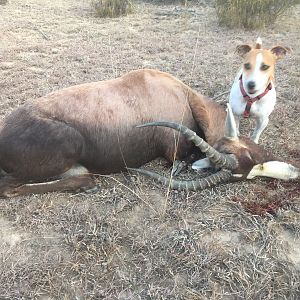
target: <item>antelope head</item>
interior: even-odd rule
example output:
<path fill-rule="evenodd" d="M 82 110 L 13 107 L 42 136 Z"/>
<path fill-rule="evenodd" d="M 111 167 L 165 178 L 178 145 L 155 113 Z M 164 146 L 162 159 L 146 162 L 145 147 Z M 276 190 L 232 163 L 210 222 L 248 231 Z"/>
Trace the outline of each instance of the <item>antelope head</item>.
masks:
<path fill-rule="evenodd" d="M 272 154 L 265 150 L 262 146 L 258 145 L 246 137 L 238 137 L 236 126 L 232 111 L 229 105 L 227 105 L 227 115 L 225 123 L 225 134 L 213 147 L 191 130 L 184 126 L 171 122 L 153 122 L 140 125 L 137 127 L 160 126 L 172 128 L 178 131 L 188 140 L 194 143 L 202 152 L 206 154 L 206 158 L 196 161 L 191 168 L 196 169 L 206 168 L 210 166 L 215 166 L 216 172 L 207 177 L 194 180 L 174 180 L 144 169 L 138 169 L 128 168 L 128 169 L 141 174 L 149 176 L 168 186 L 173 189 L 184 190 L 199 190 L 219 184 L 227 182 L 247 179 L 251 179 L 258 176 L 263 176 L 286 180 L 294 179 L 298 178 L 300 174 L 299 169 L 289 164 L 275 158 Z"/>

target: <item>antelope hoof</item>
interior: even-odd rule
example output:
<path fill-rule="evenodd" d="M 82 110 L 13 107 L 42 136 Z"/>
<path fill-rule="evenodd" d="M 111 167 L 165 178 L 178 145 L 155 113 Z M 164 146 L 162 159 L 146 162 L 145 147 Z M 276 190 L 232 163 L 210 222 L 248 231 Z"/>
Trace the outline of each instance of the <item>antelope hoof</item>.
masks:
<path fill-rule="evenodd" d="M 8 190 L 3 192 L 1 196 L 5 198 L 9 198 L 16 197 L 20 195 L 20 190 L 19 192 L 18 188 L 10 188 L 12 189 L 8 189 Z"/>
<path fill-rule="evenodd" d="M 185 161 L 181 161 L 178 160 L 174 161 L 172 168 L 171 174 L 172 176 L 176 176 L 180 174 L 182 171 L 187 169 L 187 163 Z"/>
<path fill-rule="evenodd" d="M 97 185 L 93 187 L 85 187 L 81 188 L 81 192 L 82 191 L 87 194 L 91 194 L 89 195 L 95 194 L 101 191 L 101 190 L 100 186 Z"/>

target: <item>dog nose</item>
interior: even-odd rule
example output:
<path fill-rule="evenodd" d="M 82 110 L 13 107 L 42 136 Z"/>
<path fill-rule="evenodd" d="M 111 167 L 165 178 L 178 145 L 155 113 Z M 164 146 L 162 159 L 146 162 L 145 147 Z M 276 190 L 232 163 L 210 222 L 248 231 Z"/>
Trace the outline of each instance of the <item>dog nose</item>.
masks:
<path fill-rule="evenodd" d="M 249 81 L 247 85 L 247 86 L 249 90 L 253 90 L 255 87 L 255 82 L 253 81 Z"/>

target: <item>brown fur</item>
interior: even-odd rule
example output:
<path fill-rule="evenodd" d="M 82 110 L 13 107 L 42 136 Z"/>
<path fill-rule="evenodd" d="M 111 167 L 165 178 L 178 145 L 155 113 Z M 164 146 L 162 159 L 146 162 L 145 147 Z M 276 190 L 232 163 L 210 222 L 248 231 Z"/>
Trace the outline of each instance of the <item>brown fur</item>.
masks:
<path fill-rule="evenodd" d="M 261 49 L 262 47 L 261 43 L 258 43 L 258 41 L 255 45 L 255 49 Z"/>
<path fill-rule="evenodd" d="M 251 51 L 244 56 L 244 64 L 249 63 L 252 69 L 248 70 L 244 69 L 244 74 L 249 74 L 254 71 L 256 62 L 256 58 L 259 53 L 261 53 L 263 57 L 263 63 L 271 67 L 267 70 L 262 72 L 266 73 L 269 79 L 268 84 L 272 79 L 274 82 L 275 75 L 274 77 L 275 69 L 276 57 L 272 54 L 270 50 L 262 49 L 252 49 Z"/>
<path fill-rule="evenodd" d="M 274 75 L 275 71 L 275 65 L 277 60 L 285 56 L 285 55 L 292 50 L 288 47 L 276 46 L 269 49 L 261 49 L 261 44 L 256 44 L 255 48 L 252 48 L 249 44 L 241 45 L 237 46 L 236 51 L 244 60 L 243 63 L 246 64 L 250 64 L 251 68 L 248 70 L 244 68 L 244 74 L 250 74 L 254 69 L 256 62 L 256 57 L 259 52 L 263 55 L 263 63 L 271 67 L 267 70 L 262 72 L 267 73 L 269 79 L 268 84 L 270 81 L 274 81 L 275 77 Z"/>
<path fill-rule="evenodd" d="M 261 146 L 254 143 L 246 137 L 241 137 L 237 140 L 229 139 L 225 137 L 217 141 L 217 142 L 214 146 L 214 148 L 223 153 L 235 154 L 239 161 L 239 165 L 234 171 L 235 174 L 239 174 L 244 175 L 240 179 L 246 178 L 248 174 L 254 166 L 260 164 L 264 162 L 275 160 L 281 160 L 276 158 L 269 152 L 263 149 Z"/>
<path fill-rule="evenodd" d="M 137 70 L 116 79 L 100 82 L 78 85 L 54 92 L 34 101 L 29 101 L 15 110 L 3 120 L 0 130 L 0 166 L 7 174 L 0 181 L 0 195 L 11 195 L 6 189 L 11 188 L 18 192 L 17 187 L 30 181 L 38 182 L 52 178 L 56 178 L 77 164 L 85 166 L 89 171 L 103 174 L 119 172 L 127 167 L 138 167 L 160 155 L 170 161 L 175 157 L 182 160 L 196 149 L 183 138 L 179 138 L 178 149 L 174 149 L 177 133 L 170 129 L 161 127 L 134 128 L 143 123 L 162 120 L 180 123 L 195 131 L 213 146 L 224 134 L 224 128 L 225 112 L 220 105 L 203 97 L 175 78 L 168 74 L 153 70 Z M 44 192 L 55 189 L 55 184 L 53 188 L 45 187 Z M 32 191 L 44 191 L 40 186 Z M 78 185 L 70 182 L 70 189 Z M 26 186 L 20 193 L 30 190 Z M 82 186 L 88 185 L 83 181 Z"/>

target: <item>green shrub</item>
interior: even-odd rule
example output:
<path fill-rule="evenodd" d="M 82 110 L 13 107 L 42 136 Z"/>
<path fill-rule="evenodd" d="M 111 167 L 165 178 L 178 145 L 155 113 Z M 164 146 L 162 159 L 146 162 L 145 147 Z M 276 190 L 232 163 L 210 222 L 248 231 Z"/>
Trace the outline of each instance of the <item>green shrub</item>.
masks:
<path fill-rule="evenodd" d="M 287 11 L 290 8 L 294 5 L 299 3 L 299 0 L 216 0 L 216 10 L 220 25 L 225 25 L 229 27 L 243 27 L 247 29 L 252 29 L 266 26 L 271 24 L 275 22 L 277 18 Z"/>
<path fill-rule="evenodd" d="M 133 9 L 133 0 L 92 0 L 91 4 L 94 9 L 97 16 L 102 17 L 117 17 L 131 13 L 132 13 Z"/>

